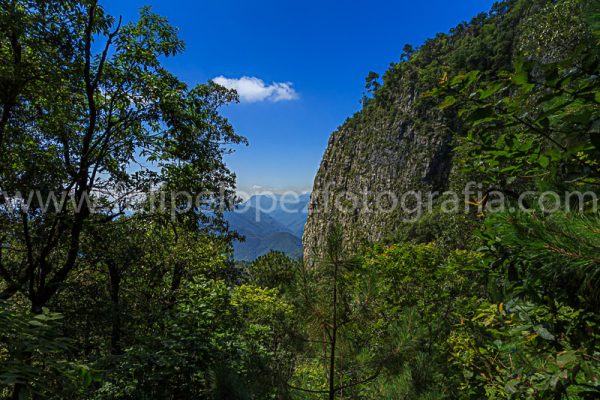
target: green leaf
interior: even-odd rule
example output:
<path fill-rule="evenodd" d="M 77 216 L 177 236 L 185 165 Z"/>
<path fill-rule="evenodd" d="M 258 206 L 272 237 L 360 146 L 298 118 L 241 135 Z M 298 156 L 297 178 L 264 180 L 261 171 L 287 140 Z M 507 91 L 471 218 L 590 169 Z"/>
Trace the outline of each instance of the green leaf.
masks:
<path fill-rule="evenodd" d="M 529 84 L 529 72 L 523 69 L 518 69 L 511 77 L 511 81 L 515 84 L 520 86 L 524 85 Z"/>
<path fill-rule="evenodd" d="M 538 162 L 540 166 L 544 168 L 548 167 L 549 163 L 550 163 L 550 159 L 546 156 L 545 155 L 542 155 L 538 158 Z"/>
<path fill-rule="evenodd" d="M 524 141 L 518 145 L 518 149 L 523 152 L 527 152 L 532 148 L 533 144 L 533 140 L 531 139 Z"/>
<path fill-rule="evenodd" d="M 555 338 L 547 329 L 540 325 L 536 325 L 534 328 L 535 332 L 541 337 L 546 340 L 552 341 L 556 339 Z"/>
<path fill-rule="evenodd" d="M 485 89 L 480 92 L 479 98 L 480 100 L 484 100 L 497 93 L 503 89 L 505 87 L 503 82 L 499 82 L 499 83 L 494 84 Z"/>
<path fill-rule="evenodd" d="M 563 369 L 577 362 L 578 358 L 576 352 L 572 351 L 564 351 L 566 352 L 559 353 L 556 358 L 558 366 L 562 369 Z"/>
<path fill-rule="evenodd" d="M 442 109 L 445 109 L 452 106 L 457 103 L 458 100 L 453 96 L 447 96 L 444 100 L 440 105 L 439 107 Z"/>

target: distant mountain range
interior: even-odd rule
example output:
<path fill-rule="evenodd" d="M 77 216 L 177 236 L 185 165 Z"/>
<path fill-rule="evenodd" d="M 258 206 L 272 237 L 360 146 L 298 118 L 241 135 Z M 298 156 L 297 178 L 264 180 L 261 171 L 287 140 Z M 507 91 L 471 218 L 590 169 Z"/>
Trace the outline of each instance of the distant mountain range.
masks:
<path fill-rule="evenodd" d="M 251 261 L 271 251 L 280 251 L 293 258 L 300 258 L 303 252 L 302 245 L 302 237 L 308 214 L 308 205 L 311 195 L 307 193 L 299 196 L 265 195 L 256 195 L 237 207 L 235 211 L 225 213 L 225 218 L 229 223 L 231 229 L 241 234 L 247 239 L 243 242 L 234 241 L 234 259 L 238 261 Z"/>

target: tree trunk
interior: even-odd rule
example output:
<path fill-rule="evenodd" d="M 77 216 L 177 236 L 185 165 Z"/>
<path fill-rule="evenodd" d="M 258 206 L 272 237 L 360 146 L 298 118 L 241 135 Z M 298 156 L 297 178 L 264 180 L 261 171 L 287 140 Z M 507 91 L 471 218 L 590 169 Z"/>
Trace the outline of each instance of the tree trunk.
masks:
<path fill-rule="evenodd" d="M 330 348 L 329 382 L 329 400 L 334 400 L 336 395 L 335 380 L 335 359 L 336 353 L 337 331 L 337 280 L 338 266 L 335 260 L 333 264 L 334 269 L 333 280 L 332 307 L 332 328 Z"/>

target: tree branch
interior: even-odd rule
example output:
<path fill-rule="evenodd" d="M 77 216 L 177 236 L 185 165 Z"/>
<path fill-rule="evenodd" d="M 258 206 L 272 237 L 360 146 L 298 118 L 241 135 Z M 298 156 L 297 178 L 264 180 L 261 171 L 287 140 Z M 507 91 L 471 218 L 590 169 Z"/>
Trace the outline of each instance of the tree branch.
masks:
<path fill-rule="evenodd" d="M 93 83 L 94 88 L 97 88 L 102 77 L 103 71 L 109 50 L 113 40 L 119 32 L 122 22 L 122 16 L 120 16 L 118 24 L 116 28 L 113 32 L 109 34 L 105 47 L 101 56 L 100 62 L 99 64 L 97 73 Z"/>

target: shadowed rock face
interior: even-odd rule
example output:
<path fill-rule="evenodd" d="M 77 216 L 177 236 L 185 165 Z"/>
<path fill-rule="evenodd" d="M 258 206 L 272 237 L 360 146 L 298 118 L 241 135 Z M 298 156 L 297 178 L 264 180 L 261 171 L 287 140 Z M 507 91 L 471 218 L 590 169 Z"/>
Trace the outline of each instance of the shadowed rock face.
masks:
<path fill-rule="evenodd" d="M 411 215 L 411 210 L 415 208 L 416 196 L 407 192 L 419 191 L 424 194 L 431 191 L 442 191 L 446 188 L 451 167 L 451 135 L 441 111 L 434 108 L 419 113 L 413 106 L 415 97 L 407 91 L 397 94 L 394 104 L 386 106 L 374 101 L 349 120 L 332 135 L 315 180 L 309 208 L 309 215 L 303 238 L 305 260 L 310 261 L 318 257 L 332 223 L 343 226 L 345 249 L 355 250 L 362 244 L 380 240 L 394 232 L 400 222 Z M 396 197 L 398 204 L 394 208 L 392 196 Z"/>

